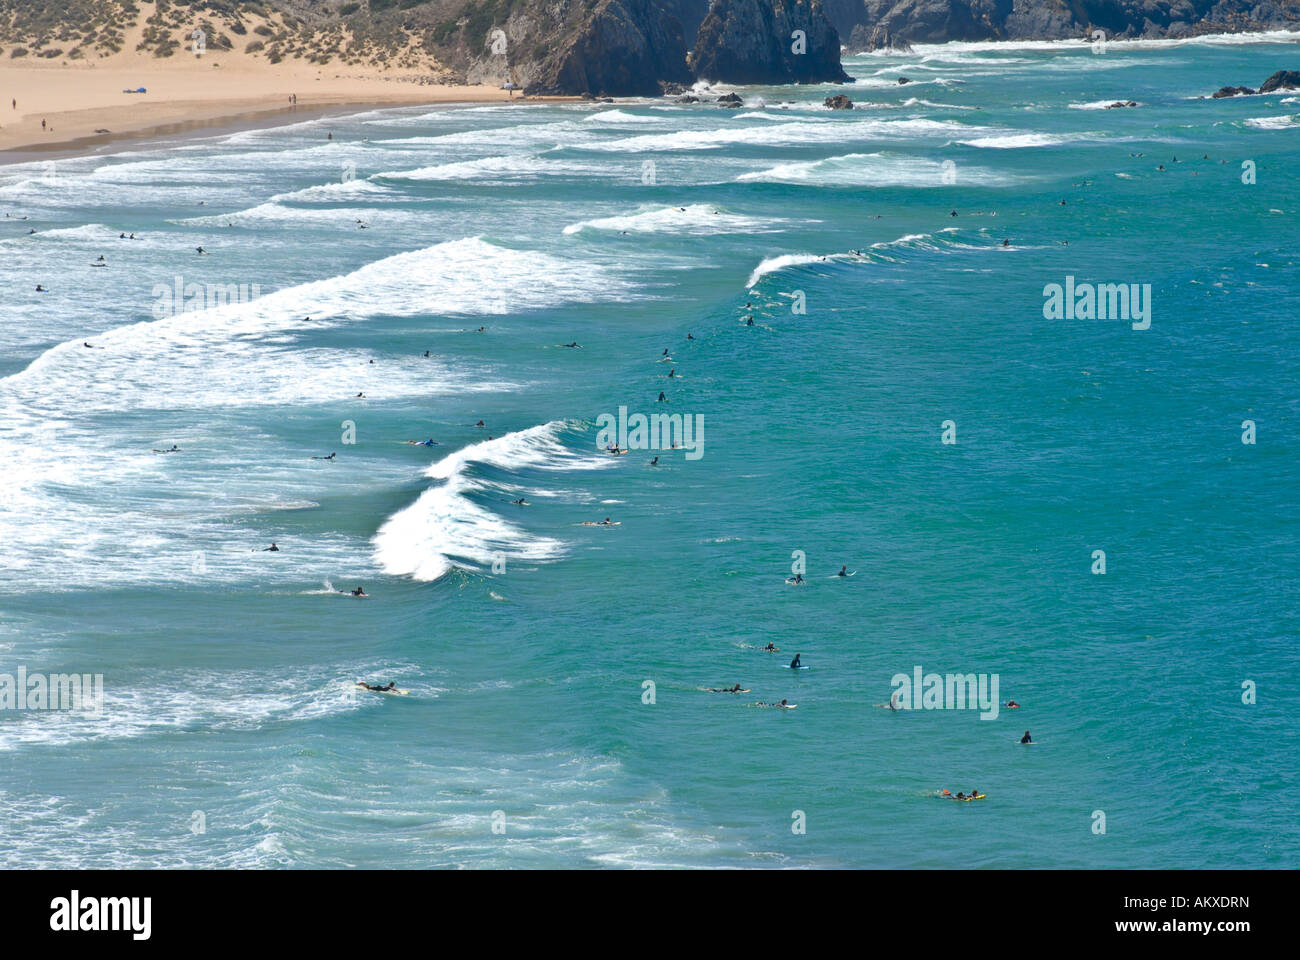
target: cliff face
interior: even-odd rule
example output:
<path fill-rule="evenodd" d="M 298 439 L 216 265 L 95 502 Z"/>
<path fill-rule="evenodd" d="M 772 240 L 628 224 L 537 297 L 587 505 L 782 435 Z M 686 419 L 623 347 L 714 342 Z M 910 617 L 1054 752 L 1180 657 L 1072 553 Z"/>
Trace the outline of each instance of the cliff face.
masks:
<path fill-rule="evenodd" d="M 661 82 L 689 83 L 692 78 L 686 63 L 686 39 L 681 22 L 655 0 L 600 0 L 584 20 L 559 40 L 558 49 L 546 56 L 530 73 L 525 89 L 530 93 L 553 94 L 589 93 L 610 96 L 659 95 Z"/>
<path fill-rule="evenodd" d="M 731 83 L 844 82 L 849 79 L 840 65 L 840 36 L 824 13 L 820 0 L 714 0 L 696 38 L 691 67 L 698 78 Z"/>
<path fill-rule="evenodd" d="M 860 24 L 869 30 L 879 26 L 899 40 L 913 42 L 943 42 L 953 40 L 1013 40 L 1087 38 L 1102 29 L 1108 38 L 1153 38 L 1190 36 L 1196 34 L 1284 28 L 1300 26 L 1300 0 L 832 0 L 827 0 L 829 13 L 842 33 Z"/>

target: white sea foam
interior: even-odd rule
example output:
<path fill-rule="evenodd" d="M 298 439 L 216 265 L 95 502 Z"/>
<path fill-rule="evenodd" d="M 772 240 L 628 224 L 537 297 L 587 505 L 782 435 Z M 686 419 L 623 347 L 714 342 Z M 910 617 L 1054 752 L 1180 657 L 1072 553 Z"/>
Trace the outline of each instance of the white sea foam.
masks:
<path fill-rule="evenodd" d="M 1270 130 L 1287 129 L 1300 125 L 1300 117 L 1293 115 L 1282 115 L 1266 117 L 1250 118 L 1243 121 L 1247 125 L 1259 129 Z"/>
<path fill-rule="evenodd" d="M 425 475 L 441 482 L 425 491 L 413 504 L 397 512 L 380 528 L 373 541 L 375 561 L 386 573 L 426 581 L 437 580 L 458 564 L 472 568 L 489 567 L 497 560 L 553 561 L 563 555 L 565 545 L 557 540 L 532 535 L 474 501 L 473 496 L 496 485 L 490 480 L 472 476 L 480 467 L 513 473 L 526 469 L 561 471 L 599 469 L 614 465 L 613 459 L 595 454 L 573 453 L 559 438 L 567 426 L 559 420 L 464 447 L 429 466 Z"/>
<path fill-rule="evenodd" d="M 944 122 L 921 118 L 893 120 L 846 120 L 834 123 L 820 122 L 802 118 L 790 123 L 680 131 L 659 135 L 645 135 L 583 145 L 585 150 L 617 152 L 655 152 L 711 150 L 734 144 L 748 144 L 768 146 L 796 145 L 810 143 L 845 142 L 862 139 L 911 140 L 925 138 L 968 136 L 984 129 L 953 122 Z"/>
<path fill-rule="evenodd" d="M 958 168 L 945 168 L 941 161 L 910 156 L 871 153 L 845 155 L 779 165 L 770 169 L 742 174 L 737 179 L 741 181 L 773 182 L 825 186 L 938 187 L 960 184 L 999 185 L 1015 182 L 1009 176 L 986 169 L 967 165 Z M 950 184 L 944 178 L 950 171 L 954 178 Z"/>
<path fill-rule="evenodd" d="M 127 325 L 96 336 L 91 350 L 78 340 L 49 349 L 21 372 L 0 380 L 0 459 L 5 465 L 5 483 L 0 487 L 1 591 L 38 583 L 51 589 L 135 581 L 220 579 L 223 569 L 239 575 L 245 562 L 208 562 L 208 573 L 191 577 L 189 554 L 194 550 L 222 551 L 224 543 L 247 541 L 221 524 L 231 511 L 221 484 L 244 469 L 274 474 L 286 493 L 303 500 L 321 495 L 318 483 L 263 459 L 247 440 L 232 453 L 220 419 L 224 411 L 244 407 L 334 405 L 361 392 L 376 399 L 467 391 L 514 389 L 471 367 L 454 369 L 436 359 L 376 357 L 361 349 L 295 348 L 293 336 L 302 330 L 353 323 L 375 314 L 395 316 L 501 314 L 563 303 L 629 295 L 624 284 L 594 264 L 502 248 L 474 238 L 395 255 L 342 276 L 291 287 L 254 300 Z M 103 432 L 93 419 L 186 410 L 204 413 L 173 437 L 174 426 L 151 428 L 147 420 L 127 429 Z M 225 451 L 223 458 L 187 473 L 184 460 L 214 446 Z M 324 542 L 314 560 L 325 564 L 340 553 Z M 162 456 L 149 451 L 178 441 L 183 455 Z M 172 510 L 174 523 L 159 523 L 159 513 Z M 350 476 L 340 469 L 336 483 Z"/>
<path fill-rule="evenodd" d="M 964 145 L 981 148 L 1008 149 L 1054 146 L 1082 139 L 1087 135 L 1031 133 L 1008 133 L 958 141 Z"/>
<path fill-rule="evenodd" d="M 704 235 L 769 232 L 780 229 L 784 221 L 750 217 L 724 212 L 709 204 L 693 204 L 687 207 L 657 206 L 645 207 L 632 214 L 585 220 L 566 226 L 562 233 L 571 235 L 587 231 L 615 231 L 633 233 L 671 233 L 693 235 Z"/>

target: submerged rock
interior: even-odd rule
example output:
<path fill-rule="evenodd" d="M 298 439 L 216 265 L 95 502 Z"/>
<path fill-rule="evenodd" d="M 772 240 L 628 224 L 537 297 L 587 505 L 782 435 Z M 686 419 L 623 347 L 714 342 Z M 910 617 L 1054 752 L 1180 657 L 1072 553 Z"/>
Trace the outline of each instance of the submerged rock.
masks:
<path fill-rule="evenodd" d="M 837 110 L 842 109 L 853 109 L 854 106 L 851 100 L 845 95 L 842 94 L 831 97 L 825 99 L 824 106 Z"/>

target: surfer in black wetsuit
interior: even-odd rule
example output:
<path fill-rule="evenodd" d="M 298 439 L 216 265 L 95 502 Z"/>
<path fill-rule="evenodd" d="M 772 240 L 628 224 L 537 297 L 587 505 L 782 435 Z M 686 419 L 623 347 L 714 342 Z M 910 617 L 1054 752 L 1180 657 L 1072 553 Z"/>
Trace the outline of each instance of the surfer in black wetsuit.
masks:
<path fill-rule="evenodd" d="M 797 653 L 795 657 L 789 666 L 793 669 L 798 669 L 801 665 L 800 659 L 801 655 Z"/>
<path fill-rule="evenodd" d="M 355 597 L 363 597 L 368 596 L 360 586 L 351 591 L 351 595 Z"/>
<path fill-rule="evenodd" d="M 264 548 L 262 552 L 279 552 L 279 548 L 274 541 L 268 548 Z"/>
<path fill-rule="evenodd" d="M 753 326 L 754 324 L 752 315 L 747 317 L 745 322 L 747 326 Z"/>
<path fill-rule="evenodd" d="M 387 685 L 371 685 L 363 681 L 359 684 L 368 690 L 376 692 L 383 692 L 393 690 L 395 689 L 395 682 L 391 682 Z"/>
<path fill-rule="evenodd" d="M 510 502 L 516 505 L 528 505 L 525 498 L 522 497 L 518 499 Z"/>
<path fill-rule="evenodd" d="M 779 648 L 776 647 L 773 642 L 769 642 L 762 650 L 766 652 L 779 652 Z"/>
<path fill-rule="evenodd" d="M 649 465 L 658 465 L 659 457 L 656 455 L 652 460 Z"/>
<path fill-rule="evenodd" d="M 692 334 L 688 332 L 686 339 L 689 340 L 693 340 L 695 339 Z"/>
<path fill-rule="evenodd" d="M 842 565 L 841 571 L 836 576 L 843 577 L 848 577 L 847 569 L 846 565 Z"/>
<path fill-rule="evenodd" d="M 666 397 L 665 393 L 661 391 L 658 398 L 658 402 L 666 402 Z"/>
<path fill-rule="evenodd" d="M 336 459 L 336 453 L 332 452 L 329 456 L 312 456 L 311 459 L 316 460 L 328 461 L 332 461 Z"/>
<path fill-rule="evenodd" d="M 802 574 L 795 574 L 794 578 L 787 578 L 787 582 L 795 584 L 803 584 L 803 579 Z"/>
<path fill-rule="evenodd" d="M 1026 731 L 1020 741 L 1021 744 L 1028 744 L 1033 742 L 1029 731 Z"/>

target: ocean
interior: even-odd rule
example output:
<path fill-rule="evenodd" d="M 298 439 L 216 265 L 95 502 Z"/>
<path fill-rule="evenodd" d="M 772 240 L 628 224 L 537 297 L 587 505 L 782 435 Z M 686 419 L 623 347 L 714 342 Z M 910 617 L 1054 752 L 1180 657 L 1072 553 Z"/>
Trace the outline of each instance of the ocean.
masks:
<path fill-rule="evenodd" d="M 1300 94 L 1200 99 L 1299 65 L 1295 34 L 1149 42 L 953 44 L 845 60 L 854 84 L 740 89 L 742 109 L 648 101 L 390 109 L 0 168 L 0 472 L 0 839 L 6 867 L 1295 868 L 1299 859 L 1297 401 Z M 916 673 L 980 678 L 991 704 L 917 699 L 912 709 L 880 709 Z M 102 699 L 58 711 L 22 700 L 33 675 L 102 675 Z M 1049 317 L 1050 286 L 1069 291 L 1070 311 Z M 357 691 L 356 679 L 408 689 L 406 697 Z M 821 105 L 838 92 L 856 101 L 852 112 Z M 985 794 L 952 808 L 940 791 Z"/>

